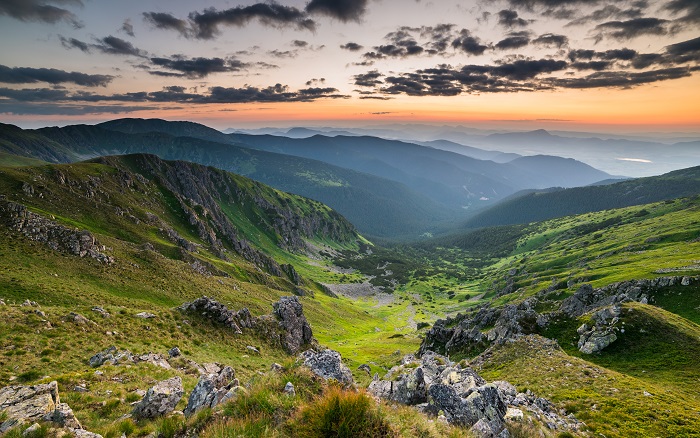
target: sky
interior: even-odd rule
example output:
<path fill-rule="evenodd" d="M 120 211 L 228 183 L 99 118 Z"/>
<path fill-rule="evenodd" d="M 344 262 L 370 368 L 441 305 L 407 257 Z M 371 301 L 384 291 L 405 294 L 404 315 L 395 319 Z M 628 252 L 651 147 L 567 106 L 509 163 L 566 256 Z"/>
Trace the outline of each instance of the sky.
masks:
<path fill-rule="evenodd" d="M 479 0 L 475 1 L 375 0 L 184 1 L 180 0 L 0 0 L 0 121 L 27 127 L 97 122 L 120 117 L 154 117 L 201 122 L 217 128 L 275 126 L 363 126 L 387 123 L 424 123 L 524 130 L 541 128 L 591 131 L 700 132 L 700 0 Z"/>

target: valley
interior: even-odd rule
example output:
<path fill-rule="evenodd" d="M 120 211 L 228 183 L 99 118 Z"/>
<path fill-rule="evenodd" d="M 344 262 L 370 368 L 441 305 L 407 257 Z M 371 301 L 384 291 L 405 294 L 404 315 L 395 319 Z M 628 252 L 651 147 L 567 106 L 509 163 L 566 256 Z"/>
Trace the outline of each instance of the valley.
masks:
<path fill-rule="evenodd" d="M 328 398 L 377 396 L 362 421 L 379 436 L 490 436 L 473 428 L 478 419 L 513 436 L 696 436 L 700 426 L 700 239 L 700 172 L 696 166 L 653 177 L 586 186 L 611 176 L 581 163 L 548 158 L 574 167 L 528 188 L 538 168 L 448 155 L 427 147 L 379 139 L 347 137 L 298 139 L 223 133 L 192 123 L 124 119 L 98 125 L 28 130 L 2 125 L 0 165 L 0 387 L 57 383 L 61 401 L 69 405 L 84 430 L 109 438 L 150 435 L 159 437 L 290 436 L 309 427 Z M 192 394 L 212 362 L 233 368 L 238 383 L 230 401 L 186 417 L 174 415 L 139 420 L 132 413 L 148 389 L 163 379 L 180 378 L 184 394 Z M 486 397 L 492 382 L 509 381 L 498 386 L 505 407 L 519 411 L 523 421 L 486 411 L 471 422 L 438 402 L 437 387 L 425 375 L 479 373 L 468 393 Z M 304 338 L 303 345 L 338 351 L 359 394 L 319 378 L 287 343 L 294 332 L 279 304 L 291 296 L 300 303 L 314 339 Z M 466 180 L 475 195 L 498 192 L 499 200 L 470 212 L 453 199 Z M 181 307 L 205 296 L 232 312 L 218 319 L 210 311 L 188 312 Z M 122 358 L 92 367 L 92 357 L 114 345 Z M 413 378 L 424 388 L 406 401 L 402 392 Z M 7 436 L 19 436 L 32 422 L 8 430 Z M 281 391 L 288 381 L 296 392 L 292 398 Z M 173 409 L 188 412 L 186 396 Z M 407 148 L 401 160 L 390 160 L 399 148 Z"/>

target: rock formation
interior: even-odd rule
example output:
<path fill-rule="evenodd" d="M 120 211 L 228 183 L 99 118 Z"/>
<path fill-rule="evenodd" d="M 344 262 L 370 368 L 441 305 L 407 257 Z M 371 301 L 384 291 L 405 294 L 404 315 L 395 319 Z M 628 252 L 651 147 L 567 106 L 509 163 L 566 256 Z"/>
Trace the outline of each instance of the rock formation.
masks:
<path fill-rule="evenodd" d="M 349 385 L 353 384 L 353 379 L 351 371 L 347 366 L 343 364 L 341 356 L 338 352 L 331 350 L 326 350 L 318 352 L 313 350 L 307 350 L 300 355 L 300 359 L 304 366 L 308 367 L 313 373 L 327 380 L 332 378 L 345 385 Z"/>
<path fill-rule="evenodd" d="M 80 257 L 90 257 L 107 264 L 113 263 L 114 259 L 110 256 L 104 254 L 105 248 L 99 244 L 93 235 L 88 231 L 69 228 L 28 210 L 26 206 L 12 202 L 0 200 L 0 219 L 11 229 L 22 234 L 29 239 L 44 243 L 52 249 Z"/>
<path fill-rule="evenodd" d="M 159 382 L 148 390 L 146 394 L 140 402 L 136 404 L 132 412 L 132 416 L 136 419 L 150 419 L 159 417 L 168 414 L 173 411 L 184 394 L 184 390 L 182 384 L 182 379 L 178 376 Z"/>

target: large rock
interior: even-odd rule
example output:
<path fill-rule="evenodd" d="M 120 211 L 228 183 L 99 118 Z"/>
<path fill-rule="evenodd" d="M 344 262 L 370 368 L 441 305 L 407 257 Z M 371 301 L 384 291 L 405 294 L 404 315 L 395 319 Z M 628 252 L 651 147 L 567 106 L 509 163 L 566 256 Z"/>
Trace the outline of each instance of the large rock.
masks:
<path fill-rule="evenodd" d="M 309 344 L 314 340 L 312 330 L 303 312 L 303 308 L 301 303 L 296 296 L 290 296 L 288 297 L 283 297 L 277 302 L 273 304 L 273 312 L 278 320 L 283 332 L 280 340 L 283 348 L 290 354 L 296 354 L 301 350 L 302 346 Z"/>
<path fill-rule="evenodd" d="M 415 405 L 427 402 L 427 395 L 425 378 L 423 368 L 419 367 L 407 374 L 400 374 L 397 380 L 375 380 L 369 384 L 368 391 L 374 395 L 389 400 L 408 405 Z"/>
<path fill-rule="evenodd" d="M 332 350 L 326 350 L 319 352 L 312 350 L 307 350 L 300 356 L 304 366 L 310 368 L 313 373 L 327 380 L 334 379 L 341 383 L 348 385 L 353 383 L 352 373 L 348 367 L 342 363 L 341 355 L 337 352 Z"/>
<path fill-rule="evenodd" d="M 136 419 L 144 419 L 160 417 L 173 411 L 184 394 L 181 377 L 177 376 L 167 380 L 159 382 L 148 390 L 144 397 L 134 408 L 131 415 Z"/>
<path fill-rule="evenodd" d="M 241 328 L 251 328 L 255 326 L 255 320 L 251 315 L 247 308 L 244 308 L 239 311 L 233 311 L 223 304 L 209 297 L 203 296 L 192 302 L 185 303 L 179 307 L 180 311 L 198 314 L 217 323 L 229 328 L 238 334 L 242 333 Z"/>
<path fill-rule="evenodd" d="M 0 425 L 0 433 L 1 433 L 21 422 L 28 422 L 44 420 L 44 416 L 52 414 L 60 403 L 57 382 L 54 381 L 47 384 L 36 385 L 32 386 L 10 386 L 0 389 L 0 412 L 4 413 L 7 420 Z"/>
<path fill-rule="evenodd" d="M 6 420 L 0 425 L 0 434 L 20 424 L 29 422 L 44 421 L 52 422 L 58 426 L 81 431 L 82 427 L 68 404 L 60 402 L 57 383 L 54 381 L 47 384 L 28 386 L 11 386 L 0 389 L 0 412 L 6 416 Z"/>
<path fill-rule="evenodd" d="M 228 366 L 216 373 L 201 375 L 197 384 L 190 395 L 184 413 L 187 416 L 191 415 L 204 408 L 213 408 L 230 397 L 226 397 L 231 389 L 231 383 L 235 376 L 234 370 Z"/>

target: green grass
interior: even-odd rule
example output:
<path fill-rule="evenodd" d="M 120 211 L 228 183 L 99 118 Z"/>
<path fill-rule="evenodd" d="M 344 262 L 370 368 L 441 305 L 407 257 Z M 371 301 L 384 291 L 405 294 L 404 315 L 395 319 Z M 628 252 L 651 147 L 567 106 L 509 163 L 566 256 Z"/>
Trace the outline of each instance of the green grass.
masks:
<path fill-rule="evenodd" d="M 35 166 L 40 166 L 50 164 L 46 162 L 38 159 L 9 154 L 4 152 L 0 152 L 0 167 L 12 167 Z"/>
<path fill-rule="evenodd" d="M 494 350 L 490 358 L 478 371 L 488 380 L 504 379 L 510 381 L 521 391 L 529 389 L 539 396 L 549 398 L 568 413 L 572 413 L 586 424 L 588 433 L 597 436 L 618 437 L 641 436 L 667 436 L 688 437 L 697 436 L 700 429 L 700 403 L 666 382 L 647 381 L 615 371 L 610 370 L 581 358 L 570 356 L 563 351 L 540 348 L 528 338 L 506 344 Z M 652 395 L 646 396 L 645 391 Z"/>

